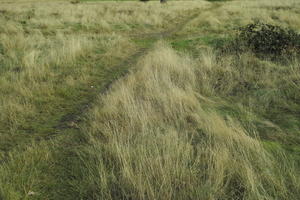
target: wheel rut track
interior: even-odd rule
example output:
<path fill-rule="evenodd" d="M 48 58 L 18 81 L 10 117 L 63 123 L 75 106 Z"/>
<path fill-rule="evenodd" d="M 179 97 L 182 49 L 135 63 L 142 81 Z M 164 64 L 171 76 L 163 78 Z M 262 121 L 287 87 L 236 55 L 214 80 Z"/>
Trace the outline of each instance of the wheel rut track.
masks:
<path fill-rule="evenodd" d="M 149 48 L 142 48 L 138 49 L 138 51 L 132 55 L 127 60 L 116 66 L 111 67 L 113 68 L 124 69 L 120 73 L 116 79 L 113 79 L 109 81 L 105 84 L 103 88 L 98 91 L 96 96 L 93 99 L 95 100 L 99 94 L 103 94 L 107 93 L 115 82 L 116 81 L 120 79 L 125 78 L 129 73 L 131 69 L 131 67 L 123 67 L 126 66 L 134 66 L 141 57 L 145 55 L 150 51 L 151 47 L 147 47 Z M 147 39 L 151 39 L 155 41 L 152 44 L 159 40 L 164 39 L 166 39 L 170 37 L 177 32 L 183 29 L 186 24 L 197 17 L 198 17 L 199 14 L 195 13 L 190 17 L 189 17 L 182 22 L 177 26 L 166 31 L 146 34 L 135 35 L 131 35 L 131 38 Z M 58 125 L 55 127 L 59 130 L 63 130 L 69 128 L 70 128 L 67 124 L 74 122 L 78 123 L 82 121 L 82 117 L 85 117 L 81 115 L 80 116 L 71 114 L 66 114 L 62 119 Z M 93 103 L 93 101 L 89 102 L 86 102 L 88 103 L 81 105 L 80 109 L 79 109 L 81 114 L 85 113 L 89 110 Z M 57 134 L 52 134 L 48 137 L 44 138 L 44 140 L 50 139 Z"/>
<path fill-rule="evenodd" d="M 141 57 L 145 55 L 151 50 L 152 44 L 159 40 L 166 39 L 170 38 L 178 32 L 184 29 L 187 24 L 202 14 L 201 13 L 220 7 L 220 5 L 215 6 L 211 5 L 210 7 L 202 10 L 198 9 L 193 10 L 193 14 L 192 14 L 174 27 L 173 27 L 166 31 L 150 33 L 135 35 L 130 35 L 131 38 L 136 39 L 149 39 L 153 40 L 150 47 L 145 48 L 143 47 L 139 48 L 136 52 L 130 56 L 124 61 L 112 67 L 113 68 L 119 69 L 118 73 L 116 77 L 108 81 L 102 86 L 100 90 L 94 91 L 90 98 L 88 98 L 88 101 L 82 103 L 77 107 L 76 111 L 72 111 L 62 116 L 58 123 L 53 127 L 55 131 L 41 137 L 34 138 L 30 141 L 42 142 L 40 141 L 46 141 L 54 139 L 58 136 L 63 134 L 71 130 L 78 131 L 80 123 L 83 123 L 87 113 L 99 95 L 107 93 L 111 88 L 114 83 L 118 80 L 124 78 L 130 73 L 131 67 L 123 67 L 126 66 L 134 66 Z M 0 165 L 7 162 L 8 158 L 6 155 L 4 159 L 0 160 Z M 21 145 L 16 144 L 16 146 L 4 154 L 8 154 L 13 150 L 19 147 Z M 30 144 L 22 144 L 21 149 L 28 147 Z"/>

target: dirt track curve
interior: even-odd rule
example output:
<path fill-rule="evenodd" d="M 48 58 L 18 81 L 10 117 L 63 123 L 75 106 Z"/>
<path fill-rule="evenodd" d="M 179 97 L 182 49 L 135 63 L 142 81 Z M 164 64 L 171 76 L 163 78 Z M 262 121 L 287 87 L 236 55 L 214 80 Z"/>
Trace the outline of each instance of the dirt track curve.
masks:
<path fill-rule="evenodd" d="M 92 90 L 92 94 L 83 102 L 79 104 L 75 109 L 71 110 L 67 113 L 59 120 L 57 124 L 53 126 L 54 131 L 46 135 L 41 137 L 33 138 L 36 142 L 49 140 L 54 139 L 56 136 L 61 135 L 67 132 L 78 131 L 81 123 L 84 123 L 84 121 L 86 114 L 96 100 L 98 95 L 106 93 L 111 87 L 116 80 L 126 77 L 131 69 L 131 67 L 136 65 L 137 61 L 143 56 L 147 54 L 151 49 L 151 47 L 156 41 L 161 40 L 165 40 L 169 39 L 173 36 L 178 32 L 184 29 L 185 26 L 191 21 L 198 17 L 204 12 L 219 7 L 212 4 L 211 6 L 205 9 L 201 10 L 197 9 L 193 10 L 189 16 L 178 23 L 173 27 L 165 31 L 143 34 L 134 35 L 130 35 L 131 38 L 136 39 L 148 39 L 152 41 L 150 47 L 141 47 L 133 54 L 120 64 L 110 67 L 113 69 L 117 69 L 107 73 L 116 73 L 112 79 L 108 81 L 98 90 Z M 16 144 L 12 149 L 9 149 L 6 153 L 8 154 L 12 150 L 21 145 Z M 20 146 L 23 148 L 31 144 L 28 142 Z M 5 157 L 4 159 L 0 160 L 0 164 L 5 163 L 6 159 Z"/>

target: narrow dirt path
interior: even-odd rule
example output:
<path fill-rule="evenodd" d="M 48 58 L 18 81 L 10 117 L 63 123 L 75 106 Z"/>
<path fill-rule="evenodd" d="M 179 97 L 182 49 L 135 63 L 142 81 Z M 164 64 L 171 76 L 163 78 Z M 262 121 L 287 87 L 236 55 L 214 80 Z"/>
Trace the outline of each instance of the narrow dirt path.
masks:
<path fill-rule="evenodd" d="M 21 150 L 31 146 L 31 141 L 35 140 L 34 145 L 38 144 L 49 146 L 49 154 L 51 155 L 51 159 L 43 171 L 42 177 L 36 177 L 36 179 L 44 179 L 48 181 L 41 188 L 37 187 L 36 192 L 47 195 L 46 199 L 76 199 L 77 189 L 75 186 L 80 184 L 85 175 L 82 169 L 79 167 L 85 164 L 78 152 L 84 152 L 85 148 L 89 143 L 83 135 L 86 122 L 86 115 L 92 107 L 99 94 L 104 94 L 110 90 L 115 81 L 128 75 L 130 70 L 136 70 L 131 67 L 135 66 L 139 59 L 145 55 L 151 50 L 154 43 L 160 40 L 173 40 L 177 33 L 184 29 L 187 24 L 201 15 L 202 11 L 212 9 L 213 3 L 209 8 L 201 10 L 202 9 L 197 9 L 190 12 L 188 16 L 180 22 L 176 23 L 173 27 L 165 31 L 153 33 L 136 35 L 130 36 L 134 40 L 139 40 L 152 41 L 146 45 L 141 45 L 138 50 L 122 62 L 114 66 L 109 67 L 104 76 L 113 74 L 113 77 L 103 83 L 100 79 L 98 82 L 102 85 L 90 92 L 89 97 L 77 105 L 78 106 L 65 114 L 53 128 L 54 131 L 46 135 L 29 140 L 20 147 L 14 147 L 11 151 L 15 149 L 22 154 Z M 0 163 L 4 165 L 4 167 L 10 166 L 10 157 L 6 157 Z M 66 191 L 75 191 L 72 193 L 66 193 Z M 33 146 L 33 148 L 38 148 L 38 146 Z"/>
<path fill-rule="evenodd" d="M 142 56 L 147 54 L 151 48 L 154 43 L 159 40 L 167 39 L 177 32 L 181 30 L 187 23 L 197 17 L 199 15 L 196 13 L 186 19 L 177 26 L 170 29 L 166 31 L 139 35 L 131 36 L 132 39 L 148 39 L 152 41 L 151 45 L 148 47 L 141 47 L 132 55 L 123 62 L 117 65 L 112 67 L 112 69 L 119 69 L 110 73 L 116 73 L 115 78 L 114 78 L 107 82 L 105 84 L 100 90 L 96 91 L 92 98 L 88 102 L 84 102 L 78 109 L 79 112 L 73 113 L 68 113 L 62 118 L 60 122 L 56 127 L 58 131 L 57 134 L 58 134 L 66 129 L 71 128 L 75 128 L 71 125 L 77 124 L 82 121 L 82 117 L 84 117 L 84 113 L 86 113 L 93 103 L 95 98 L 100 94 L 107 92 L 115 81 L 126 76 L 130 70 L 132 66 L 134 66 L 137 62 Z M 43 139 L 50 139 L 55 135 L 52 135 Z"/>
<path fill-rule="evenodd" d="M 102 94 L 108 91 L 116 80 L 125 77 L 131 69 L 131 66 L 134 66 L 141 57 L 151 50 L 152 45 L 159 40 L 166 40 L 170 38 L 183 29 L 188 23 L 201 15 L 202 12 L 205 12 L 220 7 L 213 5 L 203 10 L 196 9 L 191 12 L 192 14 L 181 22 L 176 25 L 168 30 L 160 32 L 149 33 L 145 34 L 133 35 L 129 36 L 133 39 L 147 39 L 153 41 L 149 47 L 141 47 L 132 55 L 123 62 L 117 65 L 112 67 L 113 68 L 121 69 L 117 73 L 117 77 L 113 79 L 106 83 L 104 87 L 99 91 L 98 90 L 96 95 Z M 57 126 L 57 128 L 63 129 L 64 128 L 68 128 L 67 124 L 69 124 L 72 122 L 78 122 L 78 118 L 82 117 L 82 114 L 86 112 L 90 107 L 94 101 L 90 101 L 83 104 L 79 109 L 81 114 L 79 115 L 66 114 L 65 116 Z"/>
<path fill-rule="evenodd" d="M 138 68 L 132 69 L 132 66 L 135 66 L 139 59 L 148 53 L 152 49 L 152 45 L 157 41 L 162 40 L 167 40 L 173 37 L 176 33 L 184 28 L 186 24 L 197 17 L 198 17 L 199 13 L 195 12 L 175 27 L 163 32 L 154 33 L 132 37 L 140 39 L 147 39 L 151 40 L 151 44 L 146 47 L 142 47 L 128 59 L 115 67 L 121 70 L 115 78 L 105 84 L 105 85 L 92 100 L 81 106 L 81 111 L 79 115 L 68 115 L 65 120 L 61 122 L 60 127 L 58 127 L 58 136 L 62 135 L 63 138 L 59 137 L 55 138 L 57 142 L 53 148 L 54 150 L 53 154 L 55 158 L 52 168 L 46 171 L 47 176 L 53 178 L 56 184 L 47 189 L 48 194 L 54 199 L 74 199 L 73 194 L 67 194 L 63 188 L 70 188 L 70 190 L 74 190 L 73 186 L 75 182 L 80 185 L 86 172 L 84 167 L 82 168 L 78 167 L 86 164 L 83 159 L 80 153 L 86 151 L 86 146 L 90 144 L 84 133 L 86 121 L 84 121 L 86 117 L 86 113 L 88 113 L 92 106 L 94 101 L 98 95 L 108 92 L 117 79 L 125 78 L 129 74 L 129 70 L 133 71 L 138 70 Z M 74 120 L 80 128 L 78 129 L 67 125 L 73 122 Z M 67 133 L 72 132 L 72 134 L 68 137 Z M 70 186 L 69 181 L 70 182 L 74 183 Z"/>
<path fill-rule="evenodd" d="M 104 76 L 109 76 L 113 73 L 113 78 L 104 82 L 105 83 L 101 82 L 101 86 L 98 90 L 94 89 L 94 90 L 91 89 L 88 97 L 74 108 L 70 110 L 64 115 L 60 119 L 52 128 L 53 131 L 50 132 L 45 135 L 39 135 L 37 134 L 27 138 L 22 144 L 15 144 L 4 153 L 8 155 L 12 151 L 16 149 L 26 149 L 26 147 L 30 146 L 32 140 L 37 142 L 51 140 L 57 137 L 67 133 L 78 132 L 80 125 L 83 121 L 85 117 L 85 115 L 93 104 L 98 95 L 106 92 L 116 80 L 121 78 L 127 75 L 132 66 L 135 66 L 136 62 L 144 55 L 149 51 L 154 43 L 159 40 L 166 40 L 171 37 L 175 35 L 178 31 L 182 30 L 189 22 L 197 17 L 201 13 L 199 9 L 195 9 L 190 13 L 188 17 L 184 19 L 180 22 L 175 24 L 175 26 L 165 31 L 146 34 L 134 35 L 129 36 L 133 39 L 142 40 L 147 40 L 152 41 L 150 45 L 140 47 L 137 51 L 122 62 L 115 66 L 109 67 L 112 69 L 106 71 Z M 0 162 L 1 165 L 6 162 L 7 159 L 5 155 Z M 97 80 L 95 83 L 97 84 Z"/>

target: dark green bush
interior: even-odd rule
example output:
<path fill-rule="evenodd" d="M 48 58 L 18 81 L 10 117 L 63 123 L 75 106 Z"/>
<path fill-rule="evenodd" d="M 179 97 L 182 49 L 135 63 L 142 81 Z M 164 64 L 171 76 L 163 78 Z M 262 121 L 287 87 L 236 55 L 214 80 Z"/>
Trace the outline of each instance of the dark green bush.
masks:
<path fill-rule="evenodd" d="M 73 0 L 69 2 L 72 4 L 79 4 L 80 2 L 80 0 Z"/>
<path fill-rule="evenodd" d="M 274 58 L 278 56 L 291 54 L 300 53 L 300 35 L 295 32 L 295 31 L 278 26 L 262 23 L 256 22 L 258 23 L 253 23 L 240 28 L 239 29 L 236 38 L 235 45 L 238 50 L 250 50 L 257 55 L 262 56 L 268 56 Z"/>

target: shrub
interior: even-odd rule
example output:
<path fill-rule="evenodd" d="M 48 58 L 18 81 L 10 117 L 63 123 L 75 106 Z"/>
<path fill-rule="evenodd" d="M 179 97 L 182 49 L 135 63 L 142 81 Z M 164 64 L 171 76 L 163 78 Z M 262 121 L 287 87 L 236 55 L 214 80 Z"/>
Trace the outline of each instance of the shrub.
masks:
<path fill-rule="evenodd" d="M 80 0 L 73 0 L 69 2 L 72 4 L 79 4 L 80 2 Z"/>
<path fill-rule="evenodd" d="M 236 48 L 240 50 L 245 50 L 249 49 L 250 50 L 257 55 L 262 56 L 268 56 L 274 58 L 278 56 L 285 55 L 292 53 L 300 53 L 300 35 L 295 32 L 295 31 L 278 26 L 257 22 L 258 23 L 253 23 L 240 28 L 239 28 L 236 39 L 235 44 Z"/>

